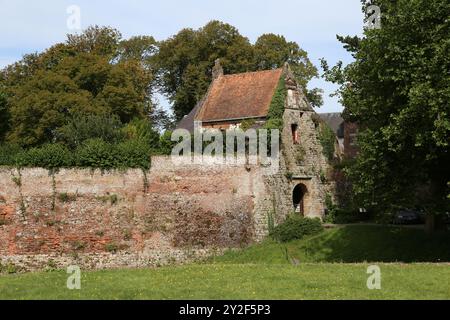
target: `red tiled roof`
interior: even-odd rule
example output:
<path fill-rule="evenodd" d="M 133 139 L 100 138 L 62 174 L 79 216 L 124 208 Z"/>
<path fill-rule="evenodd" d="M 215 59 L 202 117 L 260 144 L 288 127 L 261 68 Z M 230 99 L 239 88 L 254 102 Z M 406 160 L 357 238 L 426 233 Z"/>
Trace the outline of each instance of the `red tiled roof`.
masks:
<path fill-rule="evenodd" d="M 198 113 L 195 119 L 204 122 L 231 119 L 236 119 L 254 117 L 266 117 L 273 96 L 282 73 L 283 69 L 262 71 L 220 76 L 212 84 L 208 92 L 206 99 Z"/>

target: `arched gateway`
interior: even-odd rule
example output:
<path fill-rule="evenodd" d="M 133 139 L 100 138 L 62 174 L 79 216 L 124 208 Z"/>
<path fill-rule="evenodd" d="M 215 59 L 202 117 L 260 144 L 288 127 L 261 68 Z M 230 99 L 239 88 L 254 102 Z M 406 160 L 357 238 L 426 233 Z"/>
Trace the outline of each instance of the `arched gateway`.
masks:
<path fill-rule="evenodd" d="M 303 184 L 297 184 L 293 190 L 292 199 L 293 200 L 294 212 L 303 215 L 305 214 L 305 208 L 304 201 L 307 190 L 306 186 Z"/>

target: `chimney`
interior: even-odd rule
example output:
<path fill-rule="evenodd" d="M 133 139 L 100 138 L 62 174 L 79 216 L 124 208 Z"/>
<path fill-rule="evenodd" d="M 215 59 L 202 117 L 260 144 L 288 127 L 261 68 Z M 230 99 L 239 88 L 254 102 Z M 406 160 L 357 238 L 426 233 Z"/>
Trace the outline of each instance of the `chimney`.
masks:
<path fill-rule="evenodd" d="M 215 64 L 212 70 L 212 76 L 213 80 L 217 79 L 218 78 L 224 74 L 223 68 L 220 63 L 220 59 L 216 59 L 215 62 Z"/>

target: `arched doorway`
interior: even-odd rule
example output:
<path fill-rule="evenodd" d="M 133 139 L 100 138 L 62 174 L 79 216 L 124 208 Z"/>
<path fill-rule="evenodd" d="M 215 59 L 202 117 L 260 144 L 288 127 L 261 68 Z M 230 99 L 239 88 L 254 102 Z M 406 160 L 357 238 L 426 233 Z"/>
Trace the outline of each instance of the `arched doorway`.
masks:
<path fill-rule="evenodd" d="M 303 184 L 299 184 L 297 185 L 296 185 L 293 191 L 292 199 L 293 199 L 294 212 L 299 214 L 304 215 L 305 211 L 304 212 L 305 208 L 304 204 L 305 194 L 307 193 L 307 189 L 305 185 Z"/>

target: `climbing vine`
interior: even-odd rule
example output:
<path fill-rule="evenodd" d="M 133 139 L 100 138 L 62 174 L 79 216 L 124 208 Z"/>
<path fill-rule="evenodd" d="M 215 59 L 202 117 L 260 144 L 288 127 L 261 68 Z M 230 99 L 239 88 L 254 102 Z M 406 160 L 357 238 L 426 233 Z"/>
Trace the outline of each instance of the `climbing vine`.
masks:
<path fill-rule="evenodd" d="M 335 149 L 335 142 L 336 138 L 334 133 L 332 129 L 326 124 L 325 123 L 321 123 L 319 131 L 319 140 L 322 146 L 322 150 L 324 155 L 329 161 L 333 160 Z"/>
<path fill-rule="evenodd" d="M 24 221 L 26 220 L 26 207 L 22 190 L 22 175 L 21 170 L 19 167 L 17 170 L 18 176 L 14 175 L 13 171 L 11 171 L 12 180 L 16 185 L 18 188 L 20 200 L 20 212 Z"/>
<path fill-rule="evenodd" d="M 281 131 L 283 127 L 283 116 L 286 96 L 287 94 L 286 90 L 284 77 L 281 77 L 278 84 L 271 102 L 268 113 L 267 120 L 265 127 L 267 129 L 277 129 Z"/>

